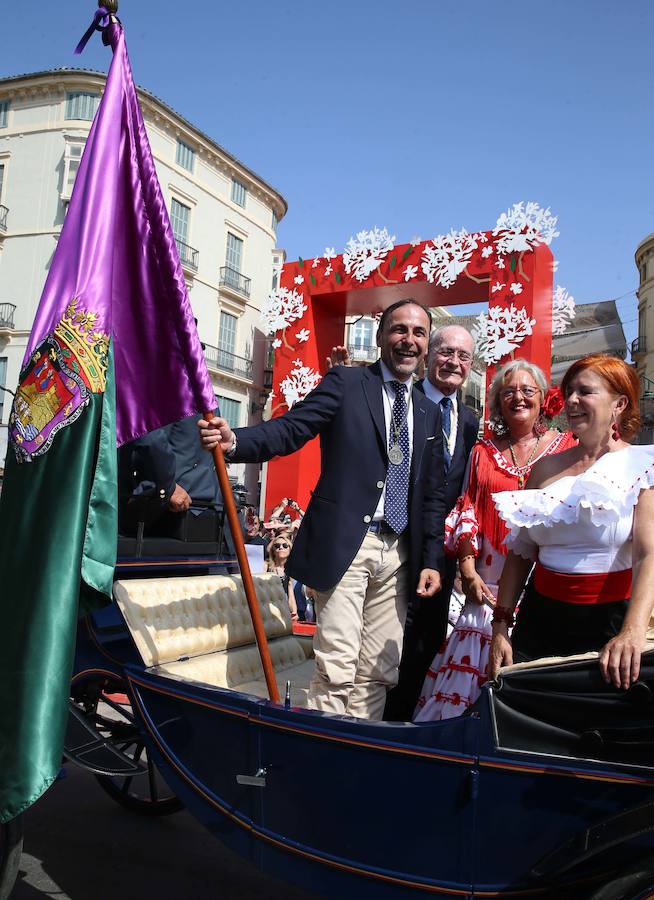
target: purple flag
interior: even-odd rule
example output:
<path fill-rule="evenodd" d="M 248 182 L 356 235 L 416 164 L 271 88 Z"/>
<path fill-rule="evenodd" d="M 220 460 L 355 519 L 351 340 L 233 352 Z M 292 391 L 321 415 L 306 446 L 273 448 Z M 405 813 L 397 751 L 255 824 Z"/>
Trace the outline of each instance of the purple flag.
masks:
<path fill-rule="evenodd" d="M 175 242 L 156 172 L 135 88 L 121 24 L 116 23 L 106 28 L 114 53 L 103 96 L 90 131 L 53 263 L 44 289 L 23 363 L 24 367 L 37 346 L 61 322 L 72 301 L 91 321 L 97 331 L 112 337 L 116 386 L 116 433 L 118 446 L 181 417 L 214 409 L 215 400 L 190 304 Z"/>

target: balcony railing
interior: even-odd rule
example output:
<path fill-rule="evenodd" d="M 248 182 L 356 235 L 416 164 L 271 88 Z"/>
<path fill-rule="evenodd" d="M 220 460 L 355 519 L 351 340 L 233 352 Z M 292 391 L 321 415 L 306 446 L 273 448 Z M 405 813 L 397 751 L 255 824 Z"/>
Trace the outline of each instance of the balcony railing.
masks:
<path fill-rule="evenodd" d="M 5 206 L 0 204 L 0 231 L 7 231 L 7 220 L 9 209 Z"/>
<path fill-rule="evenodd" d="M 0 328 L 9 329 L 14 329 L 14 316 L 16 305 L 9 303 L 0 303 Z"/>
<path fill-rule="evenodd" d="M 364 345 L 362 346 L 348 346 L 348 350 L 351 357 L 356 360 L 375 361 L 379 355 L 379 348 L 375 345 Z"/>
<path fill-rule="evenodd" d="M 252 360 L 238 356 L 232 353 L 210 345 L 205 345 L 204 353 L 207 364 L 215 369 L 239 376 L 251 380 L 253 367 Z"/>
<path fill-rule="evenodd" d="M 645 335 L 640 335 L 631 342 L 631 352 L 632 356 L 637 354 L 646 352 L 646 339 Z"/>
<path fill-rule="evenodd" d="M 199 250 L 193 248 L 179 239 L 175 238 L 176 243 L 181 263 L 188 268 L 197 271 L 198 267 Z"/>
<path fill-rule="evenodd" d="M 220 269 L 219 285 L 227 287 L 242 294 L 248 298 L 250 295 L 250 291 L 251 279 L 243 275 L 236 270 L 228 266 L 223 266 Z"/>

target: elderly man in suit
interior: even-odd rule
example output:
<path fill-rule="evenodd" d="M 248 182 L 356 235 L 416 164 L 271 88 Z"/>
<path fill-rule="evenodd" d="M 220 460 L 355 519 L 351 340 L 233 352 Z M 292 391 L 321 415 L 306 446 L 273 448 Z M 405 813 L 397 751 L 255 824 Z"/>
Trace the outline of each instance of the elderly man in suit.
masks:
<path fill-rule="evenodd" d="M 427 352 L 431 321 L 429 311 L 413 300 L 401 300 L 387 308 L 380 320 L 377 337 L 382 359 L 368 368 L 337 366 L 329 370 L 317 388 L 280 418 L 232 432 L 223 418 L 199 423 L 205 449 L 218 442 L 234 460 L 259 462 L 294 452 L 315 435 L 320 435 L 321 471 L 286 567 L 292 578 L 315 589 L 318 628 L 313 642 L 317 666 L 309 689 L 309 704 L 317 710 L 381 720 L 388 690 L 396 684 L 407 608 L 414 595 L 430 598 L 441 589 L 439 569 L 443 564 L 444 482 L 443 432 L 439 408 L 413 387 L 413 375 Z"/>
<path fill-rule="evenodd" d="M 446 325 L 434 330 L 430 336 L 426 378 L 416 386 L 441 410 L 444 445 L 444 481 L 446 509 L 451 510 L 461 492 L 470 452 L 477 439 L 479 420 L 457 394 L 469 375 L 473 360 L 474 342 L 470 333 L 463 327 L 456 325 Z M 391 720 L 411 720 L 427 669 L 446 636 L 449 602 L 456 572 L 456 560 L 447 560 L 443 572 L 442 590 L 428 601 L 420 599 L 410 610 L 406 631 L 398 686 L 389 693 L 384 718 Z"/>

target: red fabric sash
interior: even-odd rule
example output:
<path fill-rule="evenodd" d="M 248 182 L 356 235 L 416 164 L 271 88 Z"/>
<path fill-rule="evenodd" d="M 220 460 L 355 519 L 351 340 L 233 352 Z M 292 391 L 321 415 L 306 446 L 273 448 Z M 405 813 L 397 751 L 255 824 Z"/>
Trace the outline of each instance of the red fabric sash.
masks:
<path fill-rule="evenodd" d="M 606 573 L 588 574 L 568 574 L 550 570 L 537 562 L 534 575 L 534 587 L 537 592 L 547 597 L 572 604 L 597 604 L 630 599 L 632 580 L 632 570 L 628 569 Z"/>

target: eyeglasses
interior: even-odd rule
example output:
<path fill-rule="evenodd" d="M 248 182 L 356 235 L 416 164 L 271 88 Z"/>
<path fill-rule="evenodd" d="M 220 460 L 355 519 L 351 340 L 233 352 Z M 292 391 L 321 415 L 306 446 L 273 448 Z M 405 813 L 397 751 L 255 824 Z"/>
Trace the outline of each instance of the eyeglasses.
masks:
<path fill-rule="evenodd" d="M 290 549 L 290 544 L 285 542 L 273 545 L 273 549 Z"/>
<path fill-rule="evenodd" d="M 508 388 L 500 392 L 500 396 L 502 400 L 512 400 L 519 392 L 525 399 L 531 399 L 538 393 L 540 393 L 540 389 L 526 386 L 524 387 Z"/>
<path fill-rule="evenodd" d="M 473 357 L 471 353 L 453 348 L 443 347 L 439 347 L 434 351 L 440 356 L 448 359 L 452 359 L 458 356 L 458 359 L 463 363 L 468 363 L 472 361 Z"/>

